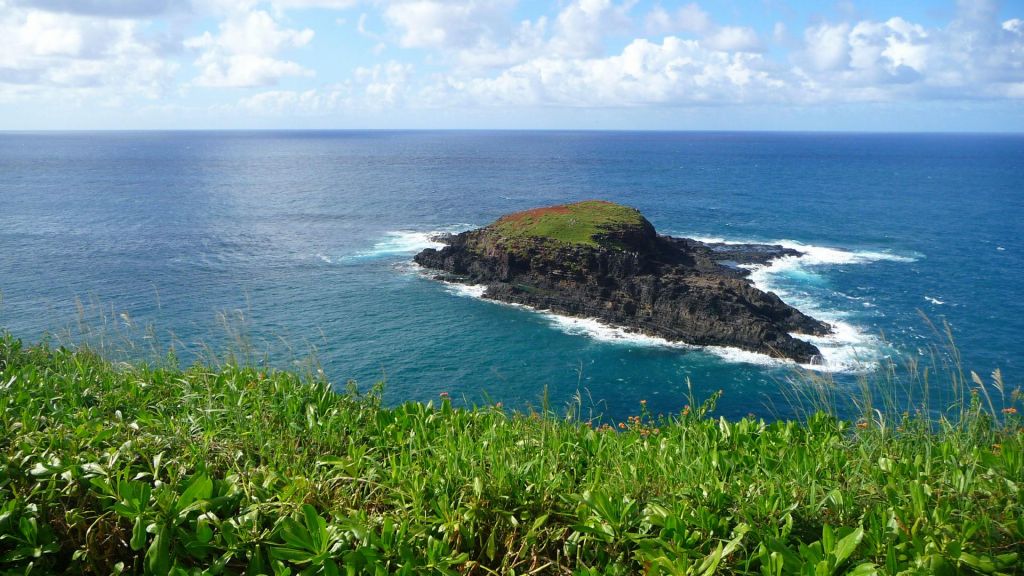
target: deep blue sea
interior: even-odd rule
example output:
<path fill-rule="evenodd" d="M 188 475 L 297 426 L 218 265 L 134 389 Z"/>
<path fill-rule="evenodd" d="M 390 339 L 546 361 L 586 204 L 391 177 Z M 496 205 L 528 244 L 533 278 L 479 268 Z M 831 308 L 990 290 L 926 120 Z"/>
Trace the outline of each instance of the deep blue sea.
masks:
<path fill-rule="evenodd" d="M 221 351 L 241 335 L 283 368 L 313 350 L 328 378 L 340 387 L 352 378 L 365 387 L 385 377 L 387 402 L 436 399 L 442 391 L 470 402 L 502 402 L 507 406 L 538 405 L 546 387 L 552 407 L 562 407 L 579 392 L 589 409 L 617 419 L 636 412 L 642 399 L 653 413 L 678 411 L 685 404 L 688 379 L 698 397 L 722 389 L 719 414 L 785 414 L 795 367 L 733 350 L 687 349 L 620 333 L 592 322 L 574 321 L 480 300 L 470 291 L 432 281 L 409 262 L 415 252 L 430 244 L 430 234 L 485 225 L 506 212 L 597 197 L 638 207 L 662 233 L 737 241 L 785 242 L 807 253 L 754 271 L 755 282 L 805 311 L 838 326 L 838 335 L 820 343 L 837 386 L 849 388 L 887 359 L 915 358 L 936 341 L 922 315 L 951 326 L 966 367 L 986 376 L 999 367 L 1011 386 L 1019 385 L 1024 367 L 1024 136 L 753 133 L 334 131 L 322 132 L 0 133 L 0 327 L 29 341 L 90 330 L 108 346 L 127 346 L 116 337 L 130 333 L 139 350 L 172 346 L 184 360 L 208 348 Z"/>

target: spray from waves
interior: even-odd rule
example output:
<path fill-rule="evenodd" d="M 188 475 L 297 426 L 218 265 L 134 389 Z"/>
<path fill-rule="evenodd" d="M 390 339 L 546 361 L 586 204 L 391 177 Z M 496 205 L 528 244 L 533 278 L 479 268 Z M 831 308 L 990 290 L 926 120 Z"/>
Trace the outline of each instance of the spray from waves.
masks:
<path fill-rule="evenodd" d="M 847 321 L 850 313 L 846 311 L 821 307 L 819 298 L 824 287 L 814 285 L 819 276 L 813 271 L 817 268 L 840 265 L 858 265 L 881 261 L 901 262 L 905 263 L 914 262 L 915 258 L 877 251 L 854 251 L 811 245 L 788 240 L 771 242 L 801 252 L 800 256 L 787 256 L 776 259 L 766 264 L 744 265 L 750 272 L 749 278 L 759 290 L 774 292 L 792 306 L 811 316 L 829 323 L 833 329 L 833 334 L 821 337 L 794 333 L 793 336 L 814 344 L 821 352 L 826 370 L 838 372 L 860 372 L 872 370 L 889 352 L 884 342 L 878 337 Z M 798 293 L 785 289 L 780 281 L 784 278 L 800 280 L 807 291 Z"/>
<path fill-rule="evenodd" d="M 867 264 L 880 261 L 913 262 L 916 258 L 878 251 L 853 251 L 807 244 L 789 240 L 771 241 L 731 241 L 727 239 L 687 236 L 704 242 L 733 244 L 756 243 L 777 244 L 801 252 L 801 256 L 786 256 L 762 265 L 747 265 L 750 280 L 761 290 L 774 292 L 790 304 L 811 316 L 829 323 L 833 328 L 833 334 L 821 337 L 801 334 L 792 335 L 816 345 L 822 353 L 823 363 L 801 365 L 808 370 L 832 373 L 853 373 L 871 371 L 888 353 L 885 343 L 847 320 L 849 312 L 822 307 L 815 297 L 815 291 L 828 290 L 817 281 L 816 269 L 839 265 Z M 733 347 L 696 346 L 638 333 L 605 324 L 596 319 L 571 317 L 535 310 L 546 317 L 553 327 L 569 334 L 580 335 L 602 342 L 633 346 L 651 346 L 687 350 L 702 350 L 729 362 L 753 364 L 770 367 L 795 366 L 795 362 Z M 483 298 L 486 286 L 444 283 L 450 293 L 464 297 Z M 417 237 L 403 237 L 407 242 L 401 253 L 413 252 L 429 246 L 431 233 L 416 233 Z M 792 293 L 781 287 L 780 278 L 797 279 L 810 289 L 805 293 Z M 534 310 L 525 306 L 492 301 L 498 304 Z M 383 242 L 376 245 L 388 248 Z"/>
<path fill-rule="evenodd" d="M 351 255 L 343 257 L 342 261 L 349 262 L 413 254 L 427 248 L 440 249 L 445 245 L 435 240 L 437 235 L 447 233 L 455 233 L 473 228 L 470 224 L 459 224 L 440 229 L 428 231 L 402 230 L 386 232 L 383 238 L 375 243 L 370 249 Z"/>
<path fill-rule="evenodd" d="M 790 367 L 797 366 L 796 362 L 733 347 L 713 346 L 698 346 L 649 335 L 606 324 L 594 318 L 583 318 L 560 315 L 546 310 L 538 310 L 525 305 L 491 300 L 487 301 L 495 304 L 527 310 L 540 315 L 547 320 L 552 327 L 570 335 L 586 337 L 607 344 L 637 347 L 658 347 L 679 350 L 702 351 L 718 357 L 728 362 L 753 364 L 769 367 Z M 443 282 L 446 291 L 456 296 L 483 299 L 486 289 L 485 285 L 470 285 L 453 282 Z M 828 372 L 837 372 L 850 371 L 852 367 L 844 365 L 819 365 L 803 364 L 803 368 L 815 371 Z M 426 272 L 420 268 L 421 274 Z"/>
<path fill-rule="evenodd" d="M 848 321 L 850 313 L 843 310 L 825 308 L 820 303 L 822 291 L 827 290 L 821 277 L 814 270 L 839 265 L 859 265 L 882 261 L 913 263 L 917 258 L 879 251 L 853 251 L 807 244 L 790 240 L 767 241 L 749 240 L 738 241 L 680 234 L 707 243 L 742 244 L 776 244 L 800 252 L 801 256 L 787 256 L 773 260 L 767 264 L 746 265 L 751 280 L 758 289 L 775 293 L 786 302 L 807 314 L 830 324 L 834 332 L 828 336 L 792 335 L 817 346 L 822 355 L 823 364 L 803 365 L 808 370 L 835 373 L 855 373 L 871 371 L 890 353 L 888 346 L 878 337 Z M 646 336 L 633 334 L 592 321 L 580 323 L 570 317 L 567 321 L 574 323 L 572 330 L 600 340 L 678 347 L 688 346 Z M 705 350 L 727 361 L 771 366 L 794 365 L 790 361 L 736 348 L 709 346 Z M 798 293 L 786 290 L 780 281 L 784 278 L 797 281 L 807 291 Z M 874 306 L 865 301 L 862 308 Z M 620 331 L 616 335 L 609 331 Z"/>
<path fill-rule="evenodd" d="M 791 367 L 799 365 L 794 361 L 734 347 L 720 346 L 700 346 L 668 340 L 611 326 L 591 318 L 577 318 L 559 315 L 544 311 L 543 313 L 553 326 L 569 334 L 582 335 L 601 342 L 633 346 L 660 347 L 682 350 L 699 350 L 713 355 L 728 362 L 751 364 L 768 367 Z M 866 365 L 859 362 L 843 361 L 831 361 L 826 355 L 824 364 L 799 364 L 802 368 L 816 372 L 837 373 L 857 372 L 867 369 Z M 828 338 L 815 338 L 815 344 L 828 345 Z M 845 337 L 845 330 L 840 329 L 836 332 Z"/>

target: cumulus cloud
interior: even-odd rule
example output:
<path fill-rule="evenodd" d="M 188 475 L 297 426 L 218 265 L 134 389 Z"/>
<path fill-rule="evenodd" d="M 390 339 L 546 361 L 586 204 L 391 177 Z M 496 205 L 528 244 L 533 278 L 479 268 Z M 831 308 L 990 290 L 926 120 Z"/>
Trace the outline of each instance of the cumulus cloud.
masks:
<path fill-rule="evenodd" d="M 471 0 L 467 2 L 448 2 L 440 0 L 412 0 L 390 3 L 384 11 L 385 20 L 399 30 L 401 46 L 409 48 L 465 48 L 477 45 L 486 37 L 503 36 L 507 28 L 507 13 L 515 6 L 512 0 L 485 1 Z"/>
<path fill-rule="evenodd" d="M 541 57 L 511 68 L 494 78 L 475 79 L 452 83 L 453 88 L 475 101 L 509 105 L 524 104 L 528 105 L 551 104 L 581 107 L 632 106 L 678 104 L 721 104 L 773 98 L 771 91 L 783 89 L 785 85 L 773 77 L 771 65 L 761 55 L 743 52 L 729 53 L 704 47 L 698 41 L 669 36 L 658 43 L 639 38 L 626 46 L 620 54 L 604 58 L 568 59 Z"/>
<path fill-rule="evenodd" d="M 78 101 L 121 102 L 131 98 L 188 97 L 187 87 L 264 89 L 237 102 L 237 109 L 268 114 L 319 114 L 356 109 L 503 107 L 656 107 L 755 104 L 796 106 L 864 102 L 1024 98 L 1024 14 L 1004 15 L 991 0 L 960 0 L 949 23 L 926 25 L 905 17 L 865 18 L 854 12 L 836 12 L 837 20 L 806 23 L 791 19 L 755 31 L 747 21 L 716 22 L 699 2 L 640 4 L 633 0 L 566 0 L 528 17 L 519 16 L 525 5 L 513 0 L 209 0 L 0 0 L 0 100 L 46 97 Z M 314 30 L 295 23 L 305 9 L 349 10 L 361 6 L 344 27 L 317 28 L 323 36 L 351 33 L 354 39 L 343 58 L 316 58 L 329 64 L 315 70 L 296 51 L 314 49 Z M 275 89 L 284 79 L 293 79 L 294 90 Z"/>
<path fill-rule="evenodd" d="M 144 38 L 136 21 L 128 19 L 105 19 L 5 6 L 0 1 L 0 37 L 4 38 L 4 48 L 0 53 L 0 92 L 9 100 L 21 97 L 42 98 L 66 97 L 74 102 L 91 96 L 104 98 L 137 96 L 156 99 L 168 89 L 178 65 L 161 57 L 155 46 Z"/>
<path fill-rule="evenodd" d="M 367 67 L 358 67 L 347 81 L 326 86 L 320 89 L 298 90 L 271 90 L 258 93 L 241 99 L 237 107 L 249 113 L 264 115 L 286 115 L 290 114 L 313 115 L 322 115 L 340 111 L 360 111 L 388 109 L 403 105 L 411 90 L 412 66 L 394 61 Z"/>
<path fill-rule="evenodd" d="M 461 70 L 472 71 L 513 66 L 542 55 L 572 58 L 596 56 L 602 54 L 607 36 L 632 27 L 629 13 L 633 2 L 616 3 L 611 0 L 573 0 L 550 18 L 545 14 L 531 20 L 514 21 L 511 15 L 516 3 L 512 0 L 471 0 L 467 2 L 455 2 L 448 0 L 410 0 L 390 3 L 384 12 L 384 21 L 397 33 L 399 45 L 406 48 L 428 49 L 438 54 Z"/>
<path fill-rule="evenodd" d="M 739 27 L 727 26 L 718 28 L 704 38 L 704 44 L 711 49 L 728 52 L 755 52 L 760 50 L 760 41 L 756 32 L 751 27 Z"/>
<path fill-rule="evenodd" d="M 647 33 L 652 36 L 691 34 L 701 39 L 703 47 L 726 52 L 756 52 L 762 49 L 761 41 L 754 28 L 743 26 L 719 26 L 715 24 L 709 14 L 696 3 L 691 3 L 681 7 L 673 12 L 669 12 L 660 5 L 655 6 L 646 16 L 645 20 Z"/>
<path fill-rule="evenodd" d="M 274 7 L 279 10 L 317 8 L 324 8 L 337 10 L 350 8 L 358 3 L 358 0 L 273 0 Z"/>
<path fill-rule="evenodd" d="M 169 13 L 187 11 L 190 7 L 190 0 L 16 0 L 15 6 L 32 9 L 81 15 L 117 18 L 147 18 Z"/>
<path fill-rule="evenodd" d="M 686 33 L 702 34 L 710 30 L 713 26 L 712 20 L 709 14 L 696 3 L 689 3 L 672 12 L 668 11 L 660 5 L 655 6 L 646 16 L 646 28 L 648 33 L 654 35 Z"/>
<path fill-rule="evenodd" d="M 1020 98 L 1019 90 L 1024 80 L 1024 35 L 1017 31 L 1018 23 L 1013 20 L 999 22 L 993 2 L 962 2 L 956 18 L 946 27 L 930 29 L 899 17 L 881 21 L 864 20 L 854 23 L 822 24 L 806 29 L 804 48 L 792 58 L 797 67 L 794 71 L 810 99 L 820 101 L 929 99 Z"/>
<path fill-rule="evenodd" d="M 232 13 L 221 25 L 216 35 L 207 32 L 200 36 L 190 38 L 185 41 L 185 47 L 202 52 L 194 63 L 201 73 L 193 81 L 194 85 L 212 87 L 247 87 L 272 85 L 285 76 L 312 76 L 314 72 L 294 62 L 275 58 L 279 51 L 306 46 L 314 36 L 313 30 L 307 28 L 302 30 L 283 28 L 265 11 Z"/>

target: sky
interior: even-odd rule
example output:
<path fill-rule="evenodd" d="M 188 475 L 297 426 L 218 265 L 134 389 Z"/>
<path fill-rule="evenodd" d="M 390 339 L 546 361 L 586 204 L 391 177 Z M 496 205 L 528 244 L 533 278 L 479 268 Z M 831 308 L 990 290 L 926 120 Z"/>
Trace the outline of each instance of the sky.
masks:
<path fill-rule="evenodd" d="M 844 0 L 733 0 L 686 2 L 663 0 L 464 0 L 0 0 L 0 130 L 127 129 L 422 129 L 758 130 L 1024 132 L 1024 0 Z"/>

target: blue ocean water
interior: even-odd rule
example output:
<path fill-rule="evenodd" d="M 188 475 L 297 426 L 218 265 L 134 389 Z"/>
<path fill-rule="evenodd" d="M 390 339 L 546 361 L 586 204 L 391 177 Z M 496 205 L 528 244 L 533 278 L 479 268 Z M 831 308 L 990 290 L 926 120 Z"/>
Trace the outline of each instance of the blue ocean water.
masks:
<path fill-rule="evenodd" d="M 323 132 L 0 133 L 0 326 L 30 342 L 79 324 L 84 308 L 101 307 L 114 328 L 149 326 L 144 336 L 187 355 L 226 344 L 225 317 L 282 366 L 312 348 L 328 377 L 340 386 L 352 378 L 366 386 L 385 377 L 387 401 L 435 399 L 442 391 L 471 402 L 500 401 L 509 406 L 537 405 L 546 387 L 553 407 L 562 406 L 579 392 L 591 409 L 616 419 L 635 412 L 642 398 L 653 412 L 676 412 L 686 403 L 687 379 L 699 397 L 721 389 L 720 414 L 785 414 L 794 367 L 730 350 L 683 349 L 620 334 L 594 323 L 572 321 L 485 301 L 427 278 L 409 262 L 433 232 L 481 226 L 512 210 L 598 197 L 638 207 L 663 233 L 738 241 L 787 242 L 808 253 L 753 272 L 756 282 L 804 310 L 840 326 L 838 337 L 821 344 L 838 386 L 849 386 L 887 357 L 910 358 L 935 341 L 921 314 L 951 326 L 967 367 L 985 375 L 999 367 L 1012 387 L 1021 381 L 1024 325 L 1024 136 L 723 133 L 333 131 Z"/>

